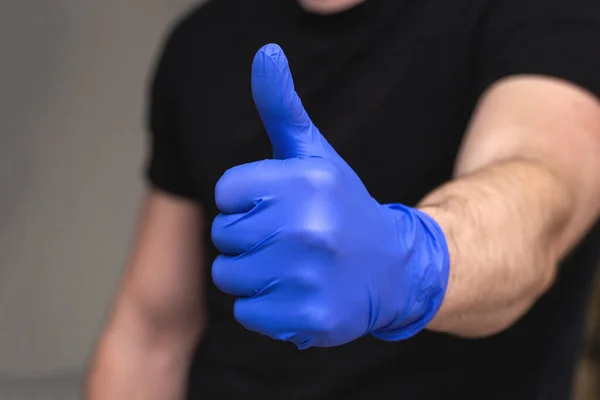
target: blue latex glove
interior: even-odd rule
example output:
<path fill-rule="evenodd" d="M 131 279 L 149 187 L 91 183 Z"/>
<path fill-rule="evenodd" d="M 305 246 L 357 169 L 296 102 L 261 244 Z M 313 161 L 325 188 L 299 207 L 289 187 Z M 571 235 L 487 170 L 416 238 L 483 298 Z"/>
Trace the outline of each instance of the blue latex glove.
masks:
<path fill-rule="evenodd" d="M 407 338 L 419 332 L 433 319 L 443 300 L 448 280 L 449 258 L 444 234 L 434 220 L 420 211 L 400 205 L 381 205 L 371 197 L 358 176 L 335 151 L 312 123 L 296 93 L 286 57 L 277 45 L 270 44 L 262 48 L 255 57 L 252 72 L 252 93 L 273 147 L 274 158 L 235 167 L 225 173 L 216 185 L 216 203 L 222 213 L 213 221 L 212 240 L 222 254 L 213 262 L 212 275 L 216 286 L 225 292 L 238 297 L 234 309 L 235 318 L 246 328 L 278 340 L 291 341 L 300 348 L 339 346 L 370 333 L 381 339 L 393 341 Z"/>

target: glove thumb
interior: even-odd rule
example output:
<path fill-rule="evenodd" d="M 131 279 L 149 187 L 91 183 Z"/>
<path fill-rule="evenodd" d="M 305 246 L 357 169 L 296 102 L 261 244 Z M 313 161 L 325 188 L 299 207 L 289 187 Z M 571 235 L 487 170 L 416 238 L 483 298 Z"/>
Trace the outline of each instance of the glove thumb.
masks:
<path fill-rule="evenodd" d="M 252 93 L 255 104 L 268 134 L 273 150 L 274 158 L 279 159 L 306 157 L 328 157 L 331 153 L 336 154 L 310 119 L 295 89 L 293 80 L 287 59 L 282 49 L 277 44 L 268 44 L 259 50 L 254 59 L 252 69 Z"/>

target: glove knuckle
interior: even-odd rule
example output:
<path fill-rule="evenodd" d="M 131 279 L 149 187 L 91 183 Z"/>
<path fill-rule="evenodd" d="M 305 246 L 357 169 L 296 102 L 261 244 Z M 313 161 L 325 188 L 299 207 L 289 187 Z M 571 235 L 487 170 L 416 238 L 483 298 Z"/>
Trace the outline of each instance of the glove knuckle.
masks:
<path fill-rule="evenodd" d="M 221 215 L 218 215 L 213 221 L 211 227 L 211 238 L 215 246 L 220 250 L 221 244 L 225 238 L 225 234 L 223 229 L 223 225 L 221 221 Z"/>
<path fill-rule="evenodd" d="M 233 169 L 229 169 L 223 174 L 217 182 L 215 188 L 215 201 L 218 208 L 222 209 L 230 195 L 231 187 L 231 182 L 233 178 L 234 173 Z"/>
<path fill-rule="evenodd" d="M 234 317 L 238 323 L 239 323 L 243 326 L 248 329 L 251 329 L 250 322 L 250 317 L 248 314 L 246 307 L 243 307 L 243 306 L 239 299 L 235 301 L 234 306 Z"/>
<path fill-rule="evenodd" d="M 305 292 L 310 293 L 321 291 L 323 287 L 323 277 L 316 268 L 293 268 L 289 274 L 289 278 L 295 287 L 299 288 Z"/>
<path fill-rule="evenodd" d="M 329 311 L 321 306 L 317 305 L 309 308 L 305 313 L 304 319 L 307 330 L 319 336 L 328 334 L 335 331 L 335 320 Z"/>
<path fill-rule="evenodd" d="M 339 243 L 338 235 L 335 228 L 327 226 L 323 226 L 312 224 L 305 224 L 305 225 L 288 230 L 288 236 L 291 240 L 301 244 L 314 250 L 319 250 L 320 254 L 329 254 L 333 255 L 337 253 L 339 247 Z"/>
<path fill-rule="evenodd" d="M 218 256 L 213 262 L 211 270 L 212 279 L 216 287 L 225 292 L 228 286 L 229 278 L 226 266 L 222 256 Z"/>
<path fill-rule="evenodd" d="M 331 191 L 335 190 L 338 185 L 339 179 L 339 172 L 335 166 L 328 162 L 320 162 L 312 167 L 305 169 L 303 177 L 307 185 L 315 192 Z"/>

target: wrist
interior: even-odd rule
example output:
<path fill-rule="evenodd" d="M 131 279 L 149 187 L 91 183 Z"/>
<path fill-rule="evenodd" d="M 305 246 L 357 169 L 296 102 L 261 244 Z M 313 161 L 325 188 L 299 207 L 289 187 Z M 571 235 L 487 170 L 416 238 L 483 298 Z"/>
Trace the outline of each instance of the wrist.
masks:
<path fill-rule="evenodd" d="M 398 204 L 382 205 L 389 212 L 394 224 L 397 235 L 402 244 L 398 243 L 399 247 L 404 247 L 404 251 L 408 253 L 410 257 L 402 257 L 402 264 L 397 268 L 406 268 L 411 283 L 403 293 L 398 293 L 403 299 L 399 303 L 395 318 L 385 326 L 379 328 L 371 333 L 377 338 L 388 341 L 397 341 L 409 338 L 424 330 L 435 317 L 442 306 L 448 284 L 450 258 L 447 241 L 443 230 L 434 218 L 426 212 Z"/>

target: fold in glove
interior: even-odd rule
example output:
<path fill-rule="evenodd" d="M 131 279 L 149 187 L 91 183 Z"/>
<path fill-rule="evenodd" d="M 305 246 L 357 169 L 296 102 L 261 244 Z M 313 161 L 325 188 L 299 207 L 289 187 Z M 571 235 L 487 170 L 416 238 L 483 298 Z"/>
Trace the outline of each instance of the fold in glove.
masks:
<path fill-rule="evenodd" d="M 221 254 L 213 261 L 212 272 L 214 283 L 220 290 L 237 297 L 234 308 L 235 319 L 246 328 L 277 340 L 290 341 L 299 348 L 340 346 L 368 334 L 390 342 L 405 339 L 424 329 L 439 310 L 446 292 L 449 270 L 449 256 L 444 234 L 436 222 L 423 212 L 399 204 L 382 205 L 373 199 L 355 172 L 335 151 L 311 121 L 296 92 L 286 57 L 278 45 L 270 44 L 259 50 L 252 64 L 252 94 L 273 148 L 274 158 L 238 166 L 226 171 L 216 186 L 216 203 L 221 212 L 212 223 L 212 240 Z"/>

